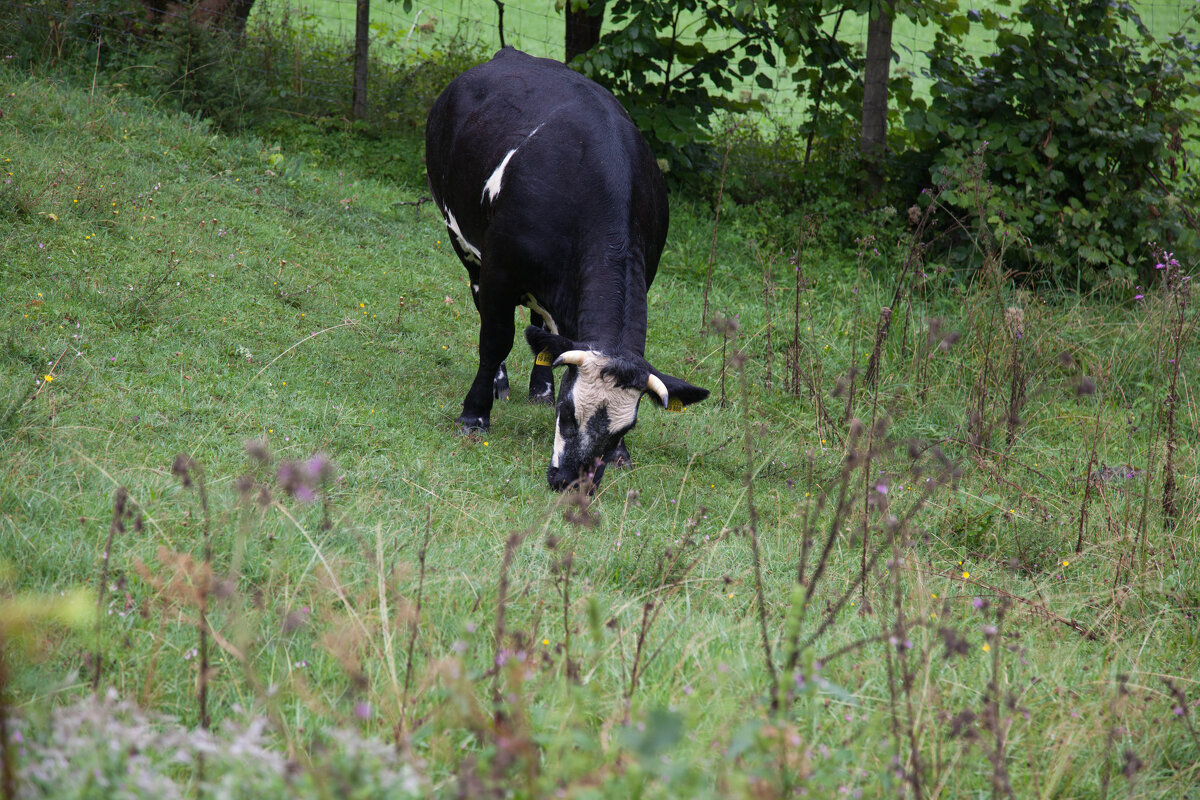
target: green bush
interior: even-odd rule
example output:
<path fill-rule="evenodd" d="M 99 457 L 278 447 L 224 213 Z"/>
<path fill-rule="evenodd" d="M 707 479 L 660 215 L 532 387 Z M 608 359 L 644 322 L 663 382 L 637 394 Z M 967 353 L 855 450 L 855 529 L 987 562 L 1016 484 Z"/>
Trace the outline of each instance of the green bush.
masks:
<path fill-rule="evenodd" d="M 155 24 L 139 0 L 80 0 L 69 5 L 47 0 L 26 0 L 0 21 L 0 52 L 8 65 L 24 69 L 47 69 L 88 82 L 114 83 L 161 100 L 229 132 L 281 120 L 351 120 L 353 42 L 322 34 L 315 14 L 260 9 L 244 32 L 222 29 L 186 15 L 166 15 Z M 479 43 L 456 38 L 434 50 L 419 48 L 398 53 L 386 51 L 394 42 L 377 29 L 368 72 L 368 105 L 366 119 L 355 121 L 355 130 L 410 132 L 422 128 L 429 106 L 454 76 L 487 58 Z"/>
<path fill-rule="evenodd" d="M 674 174 L 691 178 L 698 169 L 709 167 L 712 161 L 713 119 L 719 111 L 744 111 L 759 105 L 755 100 L 734 98 L 734 76 L 754 81 L 761 90 L 771 88 L 771 79 L 759 69 L 762 63 L 775 67 L 775 55 L 768 43 L 771 35 L 762 9 L 740 5 L 730 10 L 715 5 L 705 7 L 694 0 L 615 0 L 607 6 L 609 17 L 601 43 L 575 61 L 575 67 L 611 90 L 626 108 L 659 157 L 668 161 Z M 726 37 L 733 43 L 722 47 Z"/>
<path fill-rule="evenodd" d="M 1129 5 L 1108 0 L 1028 0 L 1012 19 L 990 11 L 968 13 L 971 19 L 996 33 L 995 53 L 976 59 L 942 33 L 930 53 L 933 102 L 914 106 L 905 120 L 917 138 L 916 160 L 929 168 L 935 183 L 947 183 L 942 200 L 956 209 L 978 213 L 994 228 L 1019 231 L 1018 244 L 1008 252 L 1045 279 L 1071 283 L 1093 283 L 1101 277 L 1129 280 L 1145 269 L 1146 242 L 1159 242 L 1184 252 L 1196 248 L 1196 231 L 1190 227 L 1187 208 L 1200 194 L 1196 173 L 1186 171 L 1182 141 L 1197 122 L 1197 111 L 1187 103 L 1198 95 L 1196 45 L 1184 33 L 1157 41 Z M 970 168 L 975 155 L 983 158 L 982 182 L 992 185 L 983 209 Z"/>
<path fill-rule="evenodd" d="M 144 19 L 144 7 L 136 0 L 87 0 L 83 2 L 65 3 L 52 0 L 24 0 L 10 6 L 4 15 L 0 15 L 0 51 L 9 65 L 25 69 L 48 65 L 91 74 L 95 70 L 117 70 L 136 62 L 133 56 L 137 49 L 150 41 Z"/>

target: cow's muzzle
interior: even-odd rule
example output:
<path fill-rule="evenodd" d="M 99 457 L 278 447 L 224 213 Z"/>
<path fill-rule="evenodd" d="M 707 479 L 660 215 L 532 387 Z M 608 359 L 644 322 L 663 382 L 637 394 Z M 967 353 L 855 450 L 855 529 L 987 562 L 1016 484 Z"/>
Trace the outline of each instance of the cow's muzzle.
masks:
<path fill-rule="evenodd" d="M 576 488 L 585 489 L 591 494 L 600 484 L 606 464 L 602 461 L 598 461 L 595 466 L 589 468 L 549 467 L 547 475 L 548 484 L 553 490 L 561 492 Z"/>

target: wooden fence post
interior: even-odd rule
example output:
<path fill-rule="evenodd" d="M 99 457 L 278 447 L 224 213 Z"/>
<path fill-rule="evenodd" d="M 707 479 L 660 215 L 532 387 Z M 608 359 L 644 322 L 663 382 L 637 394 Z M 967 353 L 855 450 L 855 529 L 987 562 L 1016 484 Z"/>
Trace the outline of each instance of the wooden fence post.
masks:
<path fill-rule="evenodd" d="M 368 51 L 369 43 L 369 0 L 356 0 L 356 26 L 354 56 L 354 71 L 352 116 L 356 119 L 362 119 L 366 117 L 367 97 Z"/>

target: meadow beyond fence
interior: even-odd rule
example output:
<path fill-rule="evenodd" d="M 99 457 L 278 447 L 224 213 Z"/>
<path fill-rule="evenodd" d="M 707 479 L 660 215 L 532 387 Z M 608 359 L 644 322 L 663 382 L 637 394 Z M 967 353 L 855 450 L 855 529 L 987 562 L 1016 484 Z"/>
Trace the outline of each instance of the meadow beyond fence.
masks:
<path fill-rule="evenodd" d="M 373 118 L 385 117 L 396 100 L 396 86 L 385 76 L 390 66 L 413 64 L 464 47 L 484 59 L 505 43 L 534 55 L 561 60 L 564 54 L 564 15 L 554 2 L 497 2 L 493 0 L 436 0 L 432 2 L 376 2 L 368 7 L 366 32 L 359 33 L 359 4 L 352 0 L 254 0 L 243 23 L 250 36 L 271 40 L 282 28 L 339 53 L 341 58 L 313 75 L 310 65 L 294 65 L 296 75 L 307 74 L 288 89 L 295 109 L 318 115 L 348 113 L 354 101 L 356 37 L 364 34 L 374 66 L 367 71 L 365 101 Z M 109 58 L 102 50 L 154 52 L 156 36 L 131 24 L 137 15 L 117 2 L 109 6 L 100 5 L 79 24 L 72 24 L 71 8 L 36 0 L 0 0 L 0 15 L 16 20 L 39 15 L 58 30 L 52 39 L 60 48 L 72 40 L 90 44 L 98 62 Z M 770 89 L 735 80 L 731 95 L 756 95 L 772 125 L 796 129 L 810 112 L 811 98 L 799 93 L 790 73 L 793 68 L 783 52 L 775 52 L 770 60 Z M 893 78 L 911 78 L 918 95 L 928 95 L 928 53 L 934 48 L 935 27 L 898 18 L 892 36 L 894 56 Z M 1182 31 L 1196 12 L 1196 0 L 1149 0 L 1132 4 L 1150 31 L 1159 37 Z M 866 18 L 858 14 L 841 21 L 836 32 L 851 49 L 866 52 Z M 994 52 L 994 35 L 979 25 L 962 44 L 965 52 L 978 57 Z M 273 60 L 278 49 L 266 44 L 256 62 L 246 64 L 247 70 L 288 70 L 290 66 Z M 685 47 L 691 30 L 698 30 L 703 17 L 697 12 L 683 22 L 678 35 Z M 219 3 L 202 4 L 205 20 L 235 17 L 234 2 L 225 10 L 208 10 Z M 164 6 L 163 18 L 183 21 L 189 18 L 183 5 Z M 1008 4 L 988 3 L 976 8 L 1004 13 L 1012 9 Z M 709 90 L 717 94 L 727 91 L 712 85 Z"/>

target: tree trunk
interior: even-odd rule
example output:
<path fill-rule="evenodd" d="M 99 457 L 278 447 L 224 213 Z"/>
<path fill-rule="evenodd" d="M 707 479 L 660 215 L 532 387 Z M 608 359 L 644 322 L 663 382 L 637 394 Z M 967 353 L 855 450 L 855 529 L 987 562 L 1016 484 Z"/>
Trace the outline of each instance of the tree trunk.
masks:
<path fill-rule="evenodd" d="M 353 95 L 352 116 L 360 120 L 366 117 L 367 97 L 368 51 L 369 43 L 369 0 L 356 0 L 356 29 L 354 55 Z"/>
<path fill-rule="evenodd" d="M 877 6 L 873 5 L 868 25 L 867 51 L 864 72 L 864 85 L 860 147 L 866 172 L 867 189 L 871 195 L 877 194 L 882 187 L 884 179 L 882 161 L 886 148 L 888 80 L 891 56 L 892 21 L 892 6 L 886 0 L 882 0 Z"/>
<path fill-rule="evenodd" d="M 570 63 L 576 56 L 587 52 L 599 42 L 606 0 L 585 0 L 581 3 L 568 0 L 565 12 L 565 54 L 564 63 Z"/>

